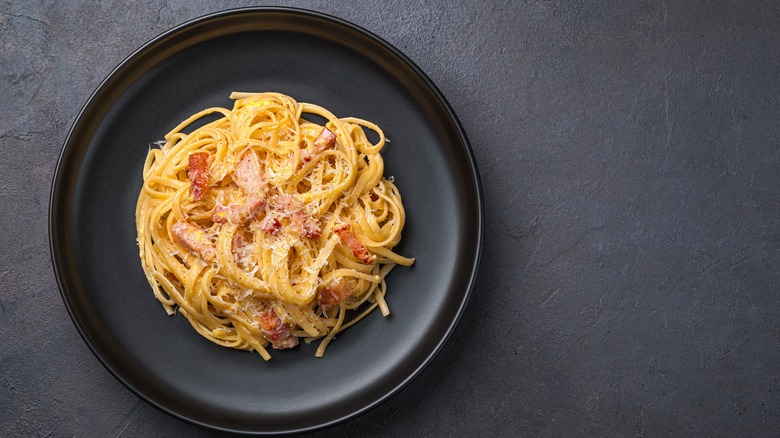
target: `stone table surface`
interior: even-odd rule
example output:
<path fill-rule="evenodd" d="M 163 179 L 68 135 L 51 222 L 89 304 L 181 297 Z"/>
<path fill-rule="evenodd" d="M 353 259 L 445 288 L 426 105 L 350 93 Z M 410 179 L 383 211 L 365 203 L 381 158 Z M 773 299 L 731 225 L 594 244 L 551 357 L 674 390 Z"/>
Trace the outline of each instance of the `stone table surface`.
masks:
<path fill-rule="evenodd" d="M 276 2 L 333 14 L 368 29 L 402 50 L 432 78 L 455 109 L 470 138 L 482 178 L 486 209 L 486 239 L 477 285 L 465 315 L 446 347 L 420 377 L 389 401 L 359 418 L 317 433 L 322 436 L 685 436 L 777 436 L 780 422 L 780 3 L 772 1 L 710 2 L 705 6 L 693 1 L 590 2 L 554 1 L 486 2 L 454 1 Z M 102 79 L 137 47 L 171 27 L 210 12 L 249 4 L 241 1 L 220 2 L 174 0 L 162 2 L 6 1 L 0 5 L 0 96 L 0 206 L 0 285 L 0 436 L 212 436 L 212 432 L 175 419 L 140 400 L 106 371 L 81 339 L 63 305 L 50 262 L 47 223 L 50 186 L 57 157 L 76 114 Z"/>

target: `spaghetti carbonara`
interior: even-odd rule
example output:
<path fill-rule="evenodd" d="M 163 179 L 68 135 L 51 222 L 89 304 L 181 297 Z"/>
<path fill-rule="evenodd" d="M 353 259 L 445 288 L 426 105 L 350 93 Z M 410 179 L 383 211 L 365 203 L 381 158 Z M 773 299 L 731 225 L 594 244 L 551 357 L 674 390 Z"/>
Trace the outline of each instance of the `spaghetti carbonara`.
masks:
<path fill-rule="evenodd" d="M 382 129 L 370 122 L 355 118 L 338 118 L 321 106 L 296 101 L 280 93 L 232 93 L 233 109 L 209 108 L 191 116 L 168 133 L 159 148 L 150 149 L 143 170 L 144 184 L 137 203 L 136 222 L 142 268 L 155 294 L 169 315 L 178 309 L 200 335 L 221 346 L 255 351 L 268 361 L 268 348 L 288 349 L 303 341 L 321 340 L 315 356 L 321 357 L 332 338 L 377 308 L 387 317 L 385 276 L 397 265 L 409 266 L 415 261 L 392 252 L 400 240 L 405 214 L 400 195 L 392 180 L 383 177 L 384 164 L 380 151 L 386 142 Z M 220 118 L 185 134 L 184 129 L 209 114 Z M 327 121 L 324 126 L 305 120 L 303 114 L 319 115 Z M 376 144 L 368 140 L 365 129 L 379 135 Z M 345 322 L 348 310 L 354 317 Z"/>

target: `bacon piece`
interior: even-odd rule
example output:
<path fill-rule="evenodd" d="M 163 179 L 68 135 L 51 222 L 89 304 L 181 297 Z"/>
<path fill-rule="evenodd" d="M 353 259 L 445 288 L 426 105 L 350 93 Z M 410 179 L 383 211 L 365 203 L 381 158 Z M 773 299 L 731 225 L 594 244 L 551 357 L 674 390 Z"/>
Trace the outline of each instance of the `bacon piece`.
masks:
<path fill-rule="evenodd" d="M 236 233 L 233 237 L 231 244 L 231 252 L 233 256 L 235 262 L 237 263 L 243 258 L 244 254 L 243 255 L 244 250 L 247 245 L 247 241 L 245 239 L 242 234 Z"/>
<path fill-rule="evenodd" d="M 278 219 L 274 217 L 269 215 L 260 223 L 260 229 L 271 235 L 277 235 L 281 227 L 281 223 Z"/>
<path fill-rule="evenodd" d="M 292 335 L 292 331 L 290 326 L 282 322 L 281 318 L 275 313 L 271 307 L 266 307 L 258 317 L 258 321 L 263 335 L 272 345 L 273 349 L 289 349 L 298 345 L 299 341 L 298 337 Z"/>
<path fill-rule="evenodd" d="M 172 237 L 173 241 L 188 251 L 195 254 L 205 261 L 210 261 L 214 259 L 216 252 L 212 242 L 205 234 L 205 232 L 197 225 L 184 221 L 177 221 L 171 228 Z"/>
<path fill-rule="evenodd" d="M 340 278 L 337 280 L 333 280 L 323 287 L 319 288 L 319 306 L 325 311 L 331 308 L 336 307 L 346 299 L 352 293 L 352 288 L 347 280 Z"/>
<path fill-rule="evenodd" d="M 248 196 L 246 201 L 242 206 L 234 205 L 225 206 L 217 205 L 211 220 L 216 223 L 221 223 L 242 224 L 262 211 L 265 207 L 266 203 L 265 198 L 260 195 L 252 193 Z"/>
<path fill-rule="evenodd" d="M 266 201 L 264 197 L 260 195 L 255 193 L 251 193 L 247 198 L 246 202 L 242 208 L 242 212 L 245 218 L 249 219 L 253 217 L 265 209 Z"/>
<path fill-rule="evenodd" d="M 247 193 L 260 193 L 265 183 L 259 160 L 257 155 L 252 149 L 243 154 L 234 171 L 234 179 L 237 185 Z"/>
<path fill-rule="evenodd" d="M 190 197 L 192 201 L 196 202 L 201 200 L 204 196 L 209 183 L 208 163 L 210 155 L 208 152 L 198 152 L 189 155 L 188 162 L 188 174 L 191 182 L 190 189 Z"/>
<path fill-rule="evenodd" d="M 302 202 L 298 199 L 290 195 L 280 195 L 273 198 L 271 202 L 273 207 L 284 214 L 290 217 L 292 223 L 298 234 L 306 238 L 315 239 L 320 237 L 321 233 L 319 226 L 313 218 L 306 213 Z"/>
<path fill-rule="evenodd" d="M 302 212 L 292 216 L 293 226 L 298 230 L 299 234 L 307 238 L 312 239 L 318 239 L 321 235 L 321 231 L 319 227 L 313 219 L 309 216 Z"/>
<path fill-rule="evenodd" d="M 262 211 L 265 207 L 266 201 L 262 193 L 265 182 L 257 155 L 254 151 L 250 150 L 243 154 L 234 171 L 234 179 L 236 183 L 244 192 L 248 193 L 248 197 L 243 205 L 232 205 L 224 206 L 218 205 L 212 217 L 212 221 L 216 223 L 222 223 L 241 224 L 250 219 Z"/>
<path fill-rule="evenodd" d="M 334 227 L 334 232 L 338 235 L 342 242 L 348 246 L 356 257 L 366 264 L 370 264 L 375 260 L 375 256 L 370 253 L 366 247 L 351 230 L 351 224 L 344 224 L 335 228 Z"/>
<path fill-rule="evenodd" d="M 314 155 L 318 154 L 325 150 L 329 149 L 335 146 L 336 138 L 336 134 L 327 128 L 325 126 L 314 142 Z"/>
<path fill-rule="evenodd" d="M 372 191 L 369 195 L 371 201 L 375 201 L 379 200 L 380 196 L 373 192 Z"/>
<path fill-rule="evenodd" d="M 325 126 L 313 143 L 314 148 L 311 152 L 307 150 L 302 151 L 301 156 L 301 160 L 305 163 L 310 161 L 313 157 L 326 150 L 334 147 L 336 140 L 336 134 L 327 128 Z"/>

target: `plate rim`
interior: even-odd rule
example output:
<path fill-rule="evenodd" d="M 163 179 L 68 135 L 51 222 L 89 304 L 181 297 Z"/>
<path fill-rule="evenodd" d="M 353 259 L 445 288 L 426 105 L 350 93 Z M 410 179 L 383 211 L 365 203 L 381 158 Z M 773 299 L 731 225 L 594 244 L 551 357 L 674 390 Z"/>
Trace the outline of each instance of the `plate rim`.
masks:
<path fill-rule="evenodd" d="M 452 335 L 461 319 L 474 291 L 479 272 L 484 240 L 484 200 L 481 181 L 474 153 L 463 126 L 449 103 L 439 89 L 423 70 L 399 49 L 372 32 L 347 20 L 322 12 L 295 7 L 273 6 L 253 6 L 226 9 L 209 13 L 186 21 L 158 34 L 127 55 L 116 67 L 112 69 L 89 96 L 74 118 L 58 156 L 52 179 L 48 207 L 48 234 L 50 259 L 62 301 L 73 324 L 91 352 L 111 375 L 139 398 L 164 413 L 179 420 L 208 429 L 224 432 L 264 435 L 296 434 L 315 431 L 334 426 L 364 414 L 395 396 L 421 374 L 437 357 Z M 366 36 L 403 61 L 425 84 L 433 93 L 446 112 L 447 119 L 453 123 L 468 160 L 468 167 L 475 194 L 476 208 L 476 223 L 475 250 L 464 295 L 454 317 L 449 323 L 444 334 L 420 364 L 408 375 L 376 399 L 345 415 L 311 426 L 281 430 L 257 430 L 235 429 L 212 424 L 183 414 L 160 404 L 119 374 L 98 351 L 97 347 L 92 343 L 79 320 L 69 299 L 64 273 L 60 265 L 61 253 L 67 251 L 60 248 L 56 222 L 60 209 L 68 203 L 58 201 L 62 194 L 64 163 L 74 146 L 74 135 L 84 122 L 85 115 L 115 77 L 121 74 L 125 67 L 162 40 L 202 23 L 230 16 L 251 13 L 281 13 L 306 17 L 331 22 Z"/>

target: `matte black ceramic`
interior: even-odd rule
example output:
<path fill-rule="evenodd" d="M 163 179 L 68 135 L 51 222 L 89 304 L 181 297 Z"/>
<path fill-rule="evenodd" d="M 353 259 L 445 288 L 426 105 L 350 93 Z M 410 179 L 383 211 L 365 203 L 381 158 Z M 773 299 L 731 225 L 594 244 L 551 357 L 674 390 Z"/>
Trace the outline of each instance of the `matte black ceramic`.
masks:
<path fill-rule="evenodd" d="M 65 305 L 82 336 L 101 362 L 125 385 L 149 403 L 181 419 L 222 430 L 262 433 L 297 432 L 327 426 L 354 416 L 386 400 L 422 371 L 448 338 L 465 307 L 475 279 L 482 242 L 483 214 L 478 174 L 466 135 L 445 99 L 421 70 L 395 48 L 368 32 L 342 20 L 312 12 L 278 8 L 232 10 L 194 20 L 159 36 L 125 60 L 100 86 L 82 110 L 68 136 L 54 178 L 50 208 L 50 240 L 53 262 Z M 412 268 L 397 267 L 388 278 L 390 318 L 382 318 L 378 311 L 334 339 L 322 360 L 314 357 L 316 343 L 290 351 L 272 351 L 273 359 L 265 363 L 257 354 L 219 347 L 199 336 L 182 316 L 169 317 L 155 299 L 140 267 L 133 211 L 142 182 L 141 169 L 149 147 L 188 115 L 211 106 L 230 106 L 229 93 L 233 91 L 280 91 L 300 101 L 321 104 L 339 117 L 356 116 L 378 123 L 392 141 L 384 151 L 387 176 L 394 176 L 409 216 L 398 252 L 418 259 Z"/>

